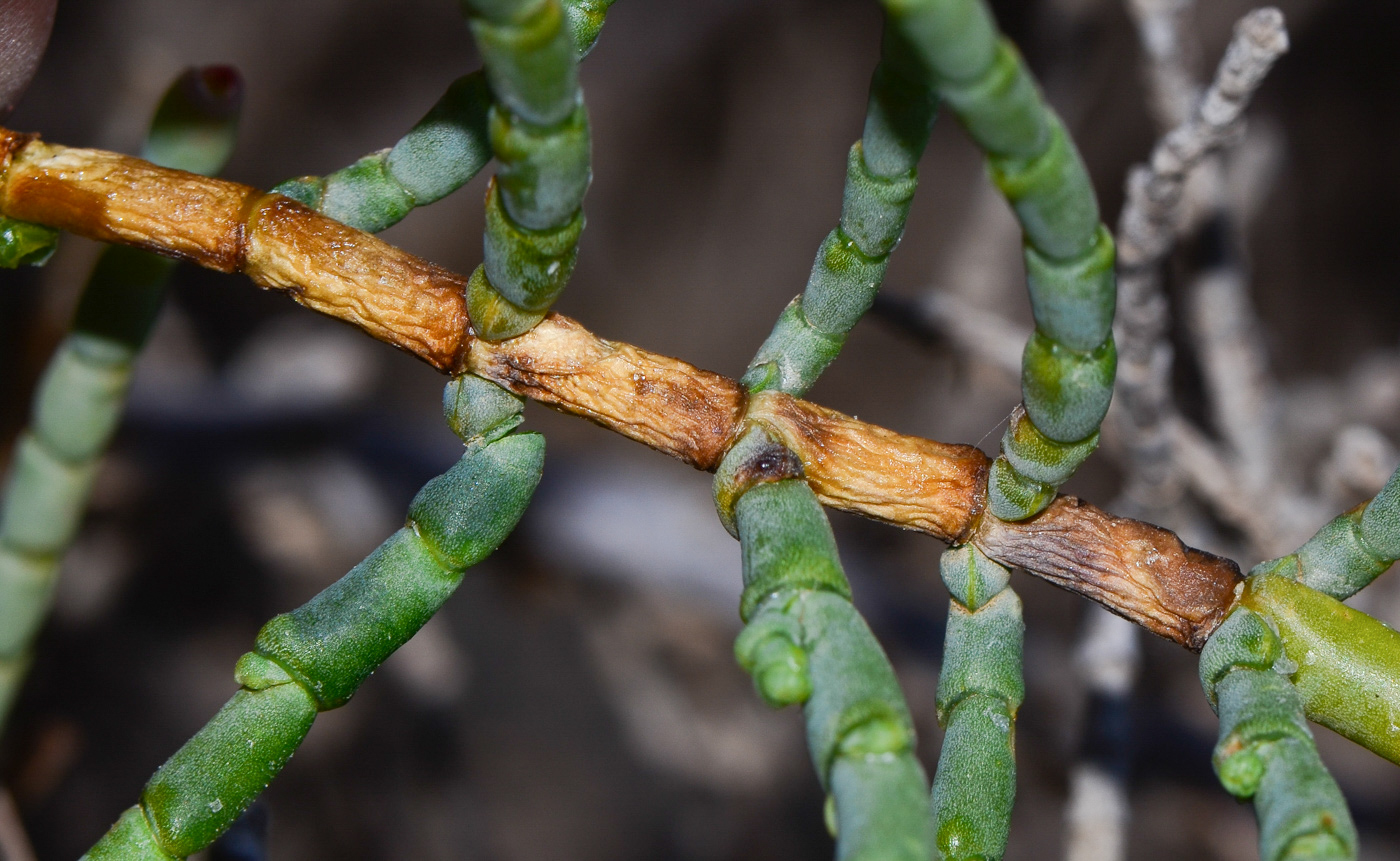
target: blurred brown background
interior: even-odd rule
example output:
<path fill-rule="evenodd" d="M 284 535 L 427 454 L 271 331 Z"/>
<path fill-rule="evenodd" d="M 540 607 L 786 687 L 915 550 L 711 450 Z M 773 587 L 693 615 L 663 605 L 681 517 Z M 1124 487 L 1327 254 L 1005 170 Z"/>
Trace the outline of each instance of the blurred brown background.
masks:
<path fill-rule="evenodd" d="M 520 530 L 467 580 L 447 608 L 340 711 L 326 714 L 269 793 L 270 857 L 286 859 L 820 859 L 831 855 L 797 713 L 764 709 L 731 655 L 739 587 L 739 549 L 713 518 L 708 477 L 570 417 L 531 407 L 526 421 L 550 438 L 545 481 Z M 396 527 L 414 490 L 457 456 L 437 406 L 442 379 L 411 359 L 236 278 L 183 267 L 138 378 L 127 423 L 108 462 L 0 759 L 40 858 L 77 857 L 137 795 L 147 776 L 233 692 L 232 666 L 263 622 L 329 584 Z M 595 176 L 578 270 L 557 308 L 599 332 L 736 376 L 805 278 L 817 245 L 837 219 L 846 150 L 858 134 L 880 34 L 877 4 L 863 0 L 673 3 L 619 0 L 583 73 L 594 129 Z M 479 65 L 451 0 L 108 0 L 62 0 L 46 63 L 9 125 L 62 143 L 135 151 L 159 92 L 187 64 L 235 63 L 248 81 L 240 146 L 225 176 L 265 188 L 292 175 L 328 172 L 395 141 L 457 76 Z M 1246 234 L 1252 289 L 1277 375 L 1299 393 L 1290 410 L 1372 378 L 1357 373 L 1400 347 L 1399 242 L 1400 6 L 1389 0 L 1283 1 L 1294 44 L 1251 108 Z M 1188 653 L 1151 640 L 1132 707 L 1130 859 L 1255 858 L 1253 816 L 1216 786 L 1208 761 L 1216 730 Z M 1119 0 L 1007 0 L 992 4 L 1082 145 L 1109 224 L 1115 223 L 1125 169 L 1146 156 L 1156 136 L 1145 106 L 1137 36 Z M 812 399 L 904 432 L 994 449 L 1019 392 L 1014 375 L 944 342 L 920 343 L 880 319 L 864 320 Z M 886 283 L 889 293 L 913 300 L 939 290 L 1028 326 L 1014 222 L 987 190 L 979 158 L 952 120 L 941 120 L 921 168 L 920 193 Z M 1018 574 L 1026 606 L 1028 695 L 1019 726 L 1020 787 L 1008 859 L 1058 858 L 1068 769 L 1077 756 L 1084 699 L 1074 653 L 1085 602 Z M 941 738 L 932 713 L 947 597 L 935 576 L 939 543 L 838 514 L 833 518 L 858 603 L 891 653 L 921 725 L 921 753 L 931 772 Z M 10 439 L 98 248 L 69 236 L 47 269 L 0 276 L 0 425 Z M 1352 802 L 1368 860 L 1400 854 L 1400 770 L 1320 729 L 1320 745 Z M 480 261 L 484 178 L 386 232 L 388 240 L 463 273 Z M 1198 33 L 1212 69 L 1245 2 L 1210 0 L 1199 8 Z M 1066 490 L 1107 505 L 1119 486 L 1111 441 Z M 1366 608 L 1400 623 L 1400 588 L 1382 583 Z M 1183 409 L 1200 411 L 1200 385 L 1186 361 L 1177 374 Z M 1400 418 L 1383 398 L 1369 425 L 1395 440 Z M 1327 457 L 1322 448 L 1296 454 L 1310 465 Z"/>

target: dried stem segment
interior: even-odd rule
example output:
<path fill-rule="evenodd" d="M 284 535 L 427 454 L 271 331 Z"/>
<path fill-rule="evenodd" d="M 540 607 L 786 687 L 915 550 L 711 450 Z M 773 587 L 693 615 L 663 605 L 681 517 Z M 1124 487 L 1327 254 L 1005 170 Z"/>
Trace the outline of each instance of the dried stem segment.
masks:
<path fill-rule="evenodd" d="M 808 482 L 825 505 L 905 528 L 918 530 L 948 541 L 961 541 L 984 508 L 988 458 L 973 446 L 947 444 L 900 434 L 862 422 L 835 411 L 776 392 L 755 394 L 747 412 L 750 419 L 763 425 L 802 460 Z"/>
<path fill-rule="evenodd" d="M 161 168 L 141 160 L 104 151 L 64 148 L 5 131 L 0 137 L 0 151 L 10 156 L 0 196 L 0 208 L 12 217 L 42 223 L 105 242 L 125 244 L 225 272 L 242 272 L 262 286 L 286 290 L 301 304 L 359 326 L 377 338 L 414 353 L 443 371 L 454 369 L 467 326 L 462 278 L 278 195 L 266 194 L 244 185 Z"/>
<path fill-rule="evenodd" d="M 552 313 L 528 334 L 501 342 L 472 341 L 466 359 L 469 370 L 516 393 L 585 418 L 709 472 L 715 469 L 731 442 L 744 408 L 744 396 L 737 382 L 683 362 L 629 345 L 601 339 L 571 319 Z"/>
<path fill-rule="evenodd" d="M 1014 524 L 984 517 L 971 540 L 989 556 L 1005 565 L 1022 567 L 1069 590 L 1082 594 L 1155 633 L 1198 652 L 1230 607 L 1241 574 L 1234 562 L 1185 546 L 1175 534 L 1143 522 L 1117 517 L 1072 497 L 1062 496 L 1036 518 Z"/>
<path fill-rule="evenodd" d="M 132 245 L 227 272 L 242 271 L 263 286 L 285 289 L 302 304 L 357 326 L 445 371 L 467 369 L 526 397 L 581 416 L 698 467 L 713 471 L 749 417 L 800 456 L 807 481 L 824 504 L 951 540 L 972 540 L 1003 564 L 1019 566 L 1099 602 L 1167 638 L 1197 649 L 1228 609 L 1238 573 L 1230 562 L 1184 548 L 1174 534 L 1145 524 L 1112 516 L 1071 498 L 1062 498 L 1040 516 L 1023 524 L 996 524 L 982 518 L 988 460 L 976 449 L 905 436 L 778 393 L 762 393 L 749 401 L 733 380 L 633 346 L 601 340 L 572 320 L 553 314 L 526 336 L 491 345 L 474 340 L 465 309 L 462 278 L 277 195 L 265 195 L 249 187 L 156 167 L 140 160 L 103 151 L 66 149 L 0 128 L 0 214 L 54 226 L 94 239 Z"/>

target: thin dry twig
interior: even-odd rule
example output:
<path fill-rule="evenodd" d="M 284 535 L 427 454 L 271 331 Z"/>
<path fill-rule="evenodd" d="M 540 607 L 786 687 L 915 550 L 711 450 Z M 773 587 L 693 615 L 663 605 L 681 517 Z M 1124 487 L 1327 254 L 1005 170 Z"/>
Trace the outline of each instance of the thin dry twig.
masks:
<path fill-rule="evenodd" d="M 1167 339 L 1168 310 L 1161 283 L 1161 263 L 1176 241 L 1176 227 L 1188 175 L 1208 154 L 1236 137 L 1241 115 L 1255 89 L 1289 44 L 1280 11 L 1270 8 L 1253 11 L 1240 21 L 1215 78 L 1190 119 L 1166 135 L 1154 149 L 1148 165 L 1133 169 L 1127 182 L 1127 199 L 1118 228 L 1119 278 L 1118 340 L 1120 353 L 1118 394 L 1130 468 L 1124 496 L 1138 511 L 1179 512 L 1185 494 L 1185 478 L 1173 463 L 1172 438 L 1167 426 L 1175 413 L 1170 392 L 1171 347 Z"/>

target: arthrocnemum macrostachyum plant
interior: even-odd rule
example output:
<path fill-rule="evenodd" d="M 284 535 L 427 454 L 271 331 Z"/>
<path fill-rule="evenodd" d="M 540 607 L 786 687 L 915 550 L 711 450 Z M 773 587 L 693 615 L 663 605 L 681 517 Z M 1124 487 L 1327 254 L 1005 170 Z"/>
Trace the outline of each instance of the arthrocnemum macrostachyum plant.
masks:
<path fill-rule="evenodd" d="M 1076 150 L 984 6 L 971 0 L 890 3 L 863 136 L 850 150 L 841 221 L 822 244 L 805 292 L 788 307 L 739 384 L 625 345 L 603 342 L 548 309 L 572 271 L 590 173 L 588 124 L 577 82 L 576 59 L 593 43 L 608 3 L 499 1 L 464 4 L 486 69 L 459 81 L 399 144 L 327 177 L 291 180 L 269 195 L 99 152 L 67 149 L 8 132 L 1 203 L 17 260 L 42 253 L 46 225 L 246 274 L 312 308 L 346 319 L 454 375 L 444 399 L 450 424 L 468 446 L 458 465 L 422 489 L 404 527 L 331 589 L 268 624 L 235 670 L 241 688 L 214 720 L 161 768 L 91 857 L 186 857 L 215 840 L 280 769 L 319 711 L 342 706 L 371 671 L 430 618 L 471 566 L 505 538 L 539 479 L 542 438 L 516 432 L 522 395 L 577 413 L 715 473 L 719 516 L 740 540 L 745 564 L 738 657 L 770 704 L 804 706 L 810 748 L 841 858 L 999 857 L 1004 851 L 1014 784 L 1014 721 L 1022 696 L 1020 599 L 1007 588 L 1010 564 L 1047 576 L 1202 654 L 1201 680 L 1222 718 L 1216 764 L 1227 790 L 1257 802 L 1265 858 L 1354 857 L 1356 841 L 1344 803 L 1315 753 L 1305 714 L 1395 761 L 1394 715 L 1400 647 L 1390 629 L 1338 604 L 1400 556 L 1400 491 L 1393 482 L 1370 504 L 1336 520 L 1293 555 L 1262 566 L 1245 582 L 1229 562 L 1183 548 L 1169 532 L 1107 515 L 1053 492 L 1094 450 L 1112 386 L 1113 249 Z M 799 400 L 873 300 L 913 196 L 916 166 L 940 101 L 968 128 L 1022 224 L 1035 332 L 1024 354 L 1023 401 L 993 463 L 973 449 L 899 436 Z M 136 337 L 105 331 L 82 314 L 38 401 L 33 434 L 21 449 L 0 534 L 5 588 L 31 597 L 0 604 L 18 617 L 5 659 L 16 662 L 81 505 L 83 479 L 111 426 Z M 914 754 L 913 723 L 887 659 L 855 609 L 820 502 L 950 540 L 940 571 L 953 597 L 937 706 L 947 732 L 932 790 Z M 490 156 L 501 165 L 488 197 L 484 263 L 467 279 L 436 268 L 365 236 L 462 185 Z M 1277 13 L 1247 18 L 1227 64 L 1279 53 Z M 158 117 L 152 140 L 172 129 Z"/>

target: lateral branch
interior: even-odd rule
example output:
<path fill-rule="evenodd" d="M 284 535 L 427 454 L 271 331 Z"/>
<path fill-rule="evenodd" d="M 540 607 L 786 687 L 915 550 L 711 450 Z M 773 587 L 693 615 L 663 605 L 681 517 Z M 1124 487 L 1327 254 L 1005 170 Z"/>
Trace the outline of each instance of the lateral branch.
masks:
<path fill-rule="evenodd" d="M 1185 546 L 1173 533 L 1150 524 L 1113 516 L 1073 497 L 1061 496 L 1042 514 L 1021 523 L 1004 522 L 984 512 L 989 460 L 978 448 L 903 435 L 784 394 L 767 392 L 750 397 L 736 381 L 675 359 L 595 336 L 576 321 L 554 313 L 526 335 L 494 343 L 475 338 L 466 310 L 464 278 L 283 197 L 240 184 L 157 167 L 139 159 L 105 151 L 62 147 L 0 127 L 0 213 L 105 242 L 129 245 L 224 272 L 241 272 L 261 287 L 284 291 L 304 306 L 357 326 L 375 338 L 414 354 L 443 373 L 473 372 L 540 403 L 587 419 L 709 472 L 748 426 L 759 424 L 801 458 L 804 476 L 823 504 L 956 543 L 972 542 L 997 561 L 1019 567 L 1088 598 L 1166 638 L 1198 651 L 1234 603 L 1240 572 L 1233 562 Z"/>

